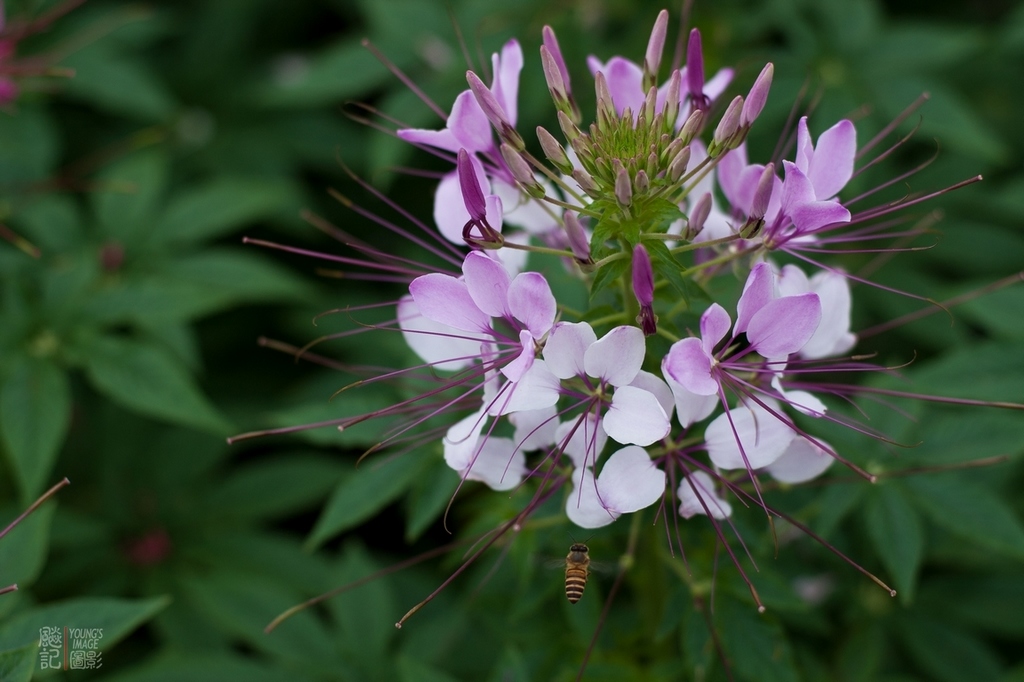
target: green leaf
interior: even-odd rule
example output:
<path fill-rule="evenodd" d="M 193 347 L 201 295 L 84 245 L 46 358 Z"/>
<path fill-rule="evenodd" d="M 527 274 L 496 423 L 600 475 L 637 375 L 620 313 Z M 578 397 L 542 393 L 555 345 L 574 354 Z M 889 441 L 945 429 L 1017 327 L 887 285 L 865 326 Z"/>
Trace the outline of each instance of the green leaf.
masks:
<path fill-rule="evenodd" d="M 353 527 L 370 518 L 405 492 L 422 472 L 424 465 L 423 457 L 418 459 L 408 454 L 389 458 L 386 454 L 372 456 L 362 463 L 359 469 L 349 472 L 335 490 L 317 522 L 306 544 L 314 548 L 339 533 Z"/>
<path fill-rule="evenodd" d="M 902 489 L 894 483 L 884 482 L 873 489 L 866 502 L 865 513 L 868 534 L 874 544 L 876 551 L 892 577 L 893 583 L 903 602 L 908 604 L 912 599 L 917 575 L 924 553 L 924 531 L 916 510 L 910 503 Z"/>
<path fill-rule="evenodd" d="M 222 436 L 232 428 L 201 393 L 183 366 L 165 350 L 155 345 L 110 336 L 95 339 L 86 349 L 86 371 L 91 381 L 99 391 L 128 409 L 172 422 L 208 430 Z"/>
<path fill-rule="evenodd" d="M 38 660 L 38 640 L 21 647 L 0 652 L 0 679 L 4 682 L 30 682 Z"/>
<path fill-rule="evenodd" d="M 63 371 L 51 363 L 34 359 L 26 358 L 17 364 L 11 375 L 0 389 L 0 425 L 3 441 L 22 492 L 22 499 L 32 499 L 42 491 L 49 479 L 51 469 L 65 437 L 71 416 L 71 397 L 67 377 Z"/>
<path fill-rule="evenodd" d="M 133 154 L 105 170 L 99 178 L 100 190 L 92 194 L 93 204 L 98 222 L 106 237 L 122 242 L 136 242 L 149 231 L 157 217 L 157 210 L 165 190 L 168 173 L 168 165 L 163 153 L 150 149 Z"/>
<path fill-rule="evenodd" d="M 158 244 L 184 243 L 219 237 L 259 218 L 272 214 L 294 203 L 297 199 L 292 187 L 285 183 L 254 179 L 234 179 L 228 178 L 215 180 L 200 187 L 191 189 L 176 196 L 156 222 L 151 236 Z"/>
<path fill-rule="evenodd" d="M 907 479 L 907 486 L 916 504 L 920 506 L 935 524 L 969 541 L 1019 560 L 1024 560 L 1024 528 L 1015 513 L 994 491 L 975 484 L 955 475 L 923 475 Z"/>
<path fill-rule="evenodd" d="M 235 571 L 218 570 L 182 577 L 180 583 L 187 602 L 214 623 L 220 631 L 230 633 L 255 649 L 280 657 L 293 664 L 297 662 L 323 675 L 337 662 L 332 641 L 321 621 L 309 610 L 297 613 L 285 621 L 269 637 L 262 629 L 276 616 L 295 604 L 299 600 L 292 590 L 286 590 L 277 582 Z"/>
<path fill-rule="evenodd" d="M 82 598 L 47 604 L 13 616 L 0 627 L 0 649 L 21 647 L 38 641 L 42 627 L 95 628 L 103 630 L 99 646 L 104 652 L 140 625 L 150 619 L 170 603 L 169 597 L 138 600 L 110 598 Z"/>
<path fill-rule="evenodd" d="M 352 661 L 368 672 L 373 672 L 387 656 L 389 644 L 399 633 L 394 624 L 400 611 L 396 602 L 391 580 L 386 577 L 379 577 L 333 598 L 326 604 L 337 623 L 345 659 Z M 340 564 L 341 570 L 336 573 L 335 585 L 347 585 L 372 575 L 381 568 L 368 555 L 366 551 L 357 541 L 346 543 Z"/>
<path fill-rule="evenodd" d="M 78 244 L 82 237 L 82 227 L 78 204 L 68 195 L 45 195 L 16 213 L 13 217 L 17 232 L 25 237 L 45 253 L 69 250 Z"/>
<path fill-rule="evenodd" d="M 256 661 L 239 655 L 224 653 L 209 654 L 189 653 L 169 653 L 148 658 L 143 664 L 126 672 L 105 677 L 106 682 L 180 682 L 185 679 L 191 682 L 279 682 L 284 679 L 294 682 L 310 682 L 315 678 L 296 672 L 293 668 L 283 669 L 272 667 L 265 661 Z"/>
<path fill-rule="evenodd" d="M 406 512 L 406 541 L 411 543 L 418 539 L 427 528 L 439 518 L 456 492 L 460 478 L 448 467 L 438 460 L 427 473 L 416 480 L 407 499 Z"/>
<path fill-rule="evenodd" d="M 75 76 L 62 83 L 63 93 L 112 113 L 149 121 L 165 121 L 174 111 L 176 103 L 160 81 L 138 56 L 123 57 L 115 52 L 108 41 L 101 40 L 90 43 L 64 58 L 62 65 L 74 70 Z"/>
<path fill-rule="evenodd" d="M 593 302 L 595 295 L 606 287 L 615 283 L 626 274 L 630 266 L 630 261 L 624 258 L 612 261 L 600 267 L 595 274 L 591 284 L 590 296 Z"/>
<path fill-rule="evenodd" d="M 44 567 L 49 547 L 50 530 L 56 505 L 49 502 L 24 519 L 0 541 L 0 580 L 4 586 L 14 583 L 24 588 L 32 584 Z M 5 526 L 24 510 L 8 507 L 4 508 L 8 513 L 0 524 Z"/>
<path fill-rule="evenodd" d="M 784 631 L 769 615 L 759 614 L 754 606 L 741 603 L 733 599 L 727 597 L 716 600 L 715 625 L 719 628 L 723 646 L 730 662 L 742 678 L 764 682 L 796 682 L 798 678 L 792 652 Z"/>
<path fill-rule="evenodd" d="M 979 574 L 958 574 L 945 577 L 933 577 L 922 585 L 916 602 L 922 611 L 926 610 L 938 619 L 953 622 L 1009 639 L 1024 640 L 1024 619 L 1020 618 L 1020 605 L 1024 603 L 1024 576 L 1019 572 L 1003 575 Z"/>
<path fill-rule="evenodd" d="M 909 651 L 921 670 L 927 671 L 929 678 L 942 682 L 962 682 L 967 679 L 973 682 L 994 682 L 999 679 L 1002 672 L 998 657 L 981 641 L 965 631 L 919 617 L 902 618 L 899 631 Z"/>
<path fill-rule="evenodd" d="M 682 277 L 683 268 L 671 253 L 668 248 L 663 242 L 656 240 L 650 240 L 644 243 L 652 258 L 656 274 L 665 277 L 676 291 L 680 294 L 687 303 L 687 308 L 692 308 L 692 301 L 710 301 L 709 295 L 698 284 L 691 279 Z"/>
<path fill-rule="evenodd" d="M 328 494 L 341 474 L 342 466 L 334 460 L 320 455 L 285 453 L 271 460 L 263 460 L 237 467 L 231 477 L 218 486 L 209 498 L 211 509 L 219 517 L 251 518 L 255 519 L 280 517 L 307 509 Z"/>
<path fill-rule="evenodd" d="M 879 674 L 888 646 L 886 631 L 876 622 L 869 622 L 852 630 L 844 640 L 841 647 L 838 663 L 844 682 L 873 682 L 879 678 Z"/>
<path fill-rule="evenodd" d="M 367 93 L 381 83 L 385 82 L 393 76 L 362 44 L 362 39 L 357 37 L 345 37 L 310 59 L 305 58 L 277 71 L 274 83 L 266 86 L 258 95 L 258 100 L 261 104 L 278 107 L 307 107 L 335 103 Z"/>
<path fill-rule="evenodd" d="M 402 682 L 457 682 L 457 679 L 435 668 L 415 659 L 405 656 L 398 657 L 398 679 Z"/>
<path fill-rule="evenodd" d="M 45 109 L 38 105 L 18 102 L 18 115 L 0 114 L 0 183 L 5 185 L 26 183 L 45 178 L 55 166 L 59 154 L 58 133 Z"/>

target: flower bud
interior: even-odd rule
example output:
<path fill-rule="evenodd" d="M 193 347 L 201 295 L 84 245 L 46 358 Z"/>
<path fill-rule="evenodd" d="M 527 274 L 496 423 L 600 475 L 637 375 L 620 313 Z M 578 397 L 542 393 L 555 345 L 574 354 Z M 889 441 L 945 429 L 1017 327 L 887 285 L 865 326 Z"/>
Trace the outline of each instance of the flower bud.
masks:
<path fill-rule="evenodd" d="M 560 128 L 564 137 L 568 142 L 575 149 L 578 140 L 583 136 L 583 132 L 579 129 L 569 116 L 562 111 L 558 111 L 556 115 L 558 119 Z"/>
<path fill-rule="evenodd" d="M 690 31 L 687 49 L 687 61 L 686 68 L 689 94 L 695 107 L 705 111 L 707 107 L 707 99 L 703 95 L 704 79 L 704 71 L 701 36 L 699 30 L 695 28 Z"/>
<path fill-rule="evenodd" d="M 739 234 L 743 239 L 753 239 L 761 233 L 765 223 L 764 218 L 773 192 L 775 180 L 774 166 L 770 163 L 765 166 L 759 179 L 752 200 L 750 214 L 744 224 L 740 227 Z"/>
<path fill-rule="evenodd" d="M 558 71 L 568 105 L 567 113 L 575 123 L 579 123 L 581 116 L 579 109 L 572 95 L 569 73 L 554 32 L 548 25 L 542 28 L 543 45 Z M 545 74 L 548 67 L 544 64 Z M 552 83 L 548 81 L 550 89 Z"/>
<path fill-rule="evenodd" d="M 650 184 L 649 177 L 645 170 L 639 170 L 636 174 L 634 180 L 634 192 L 638 195 L 643 195 L 647 193 L 650 188 Z"/>
<path fill-rule="evenodd" d="M 659 13 L 652 30 L 647 48 L 643 65 L 643 88 L 657 87 L 658 78 L 657 77 L 666 38 L 669 15 L 668 11 L 663 9 Z"/>
<path fill-rule="evenodd" d="M 463 148 L 458 151 L 457 158 L 457 171 L 461 192 L 465 206 L 472 220 L 477 221 L 486 220 L 486 204 L 483 191 L 476 173 L 469 153 Z"/>
<path fill-rule="evenodd" d="M 698 109 L 691 112 L 684 124 L 680 130 L 677 136 L 683 143 L 688 145 L 697 134 L 701 131 L 705 116 L 703 112 Z"/>
<path fill-rule="evenodd" d="M 531 196 L 538 199 L 543 198 L 546 194 L 545 190 L 536 179 L 528 163 L 524 157 L 507 143 L 502 143 L 499 149 L 513 177 L 525 192 Z"/>
<path fill-rule="evenodd" d="M 689 213 L 687 224 L 682 236 L 686 241 L 692 241 L 700 234 L 709 215 L 712 205 L 712 196 L 709 192 L 702 195 L 693 206 Z"/>
<path fill-rule="evenodd" d="M 641 243 L 633 248 L 632 269 L 632 282 L 634 294 L 640 306 L 640 312 L 636 319 L 645 335 L 649 336 L 656 333 L 656 326 L 657 318 L 653 310 L 654 283 L 653 272 L 650 257 L 646 249 Z"/>
<path fill-rule="evenodd" d="M 603 73 L 599 71 L 595 76 L 595 86 L 597 110 L 597 125 L 599 130 L 606 131 L 610 130 L 612 125 L 617 119 L 616 113 L 612 97 L 605 77 Z"/>
<path fill-rule="evenodd" d="M 749 127 L 756 119 L 763 109 L 770 89 L 773 75 L 773 64 L 769 62 L 763 69 L 751 88 L 745 101 L 742 110 L 740 123 L 742 127 Z"/>
<path fill-rule="evenodd" d="M 597 198 L 600 192 L 597 185 L 589 173 L 585 170 L 581 168 L 574 168 L 571 175 L 583 191 L 592 197 Z"/>
<path fill-rule="evenodd" d="M 708 154 L 710 158 L 715 158 L 731 148 L 729 145 L 739 129 L 741 111 L 743 104 L 743 96 L 736 96 L 729 104 L 716 129 L 711 143 L 708 147 Z"/>
<path fill-rule="evenodd" d="M 472 71 L 467 71 L 467 80 L 477 102 L 501 139 L 510 145 L 517 151 L 524 151 L 525 143 L 519 134 L 508 120 L 503 108 L 494 95 Z"/>
<path fill-rule="evenodd" d="M 553 164 L 561 173 L 566 174 L 571 173 L 573 166 L 564 148 L 545 128 L 538 126 L 536 130 L 538 139 L 542 150 L 547 160 Z"/>
<path fill-rule="evenodd" d="M 681 149 L 670 162 L 668 168 L 668 178 L 673 183 L 678 182 L 686 172 L 691 155 L 690 147 L 686 146 Z"/>
<path fill-rule="evenodd" d="M 565 211 L 563 215 L 563 219 L 566 231 L 571 250 L 578 264 L 582 266 L 594 265 L 590 253 L 590 247 L 588 238 L 582 225 L 574 212 L 570 211 Z"/>
<path fill-rule="evenodd" d="M 618 159 L 614 159 L 614 163 L 616 171 L 615 182 L 615 195 L 619 204 L 624 207 L 628 207 L 632 202 L 632 184 L 630 180 L 628 172 Z"/>
<path fill-rule="evenodd" d="M 675 130 L 675 124 L 678 117 L 680 105 L 681 76 L 678 69 L 673 71 L 669 78 L 664 105 L 662 112 L 664 116 L 664 128 L 667 132 L 671 132 Z"/>

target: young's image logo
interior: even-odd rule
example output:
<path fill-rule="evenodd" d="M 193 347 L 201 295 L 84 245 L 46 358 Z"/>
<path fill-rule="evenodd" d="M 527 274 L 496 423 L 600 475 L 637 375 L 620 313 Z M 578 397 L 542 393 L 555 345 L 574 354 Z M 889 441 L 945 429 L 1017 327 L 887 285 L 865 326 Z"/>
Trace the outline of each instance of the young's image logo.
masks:
<path fill-rule="evenodd" d="M 103 666 L 99 647 L 103 634 L 102 628 L 72 628 L 66 627 L 41 627 L 39 633 L 40 668 L 65 670 L 72 669 L 97 669 Z"/>

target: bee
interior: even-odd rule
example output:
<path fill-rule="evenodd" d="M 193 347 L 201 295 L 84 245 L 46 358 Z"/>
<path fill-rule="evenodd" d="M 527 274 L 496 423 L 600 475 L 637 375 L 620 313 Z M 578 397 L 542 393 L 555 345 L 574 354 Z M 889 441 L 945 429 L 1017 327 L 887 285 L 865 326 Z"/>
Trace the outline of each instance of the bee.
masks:
<path fill-rule="evenodd" d="M 574 542 L 571 546 L 565 560 L 565 594 L 570 603 L 574 604 L 579 601 L 583 594 L 588 579 L 590 562 L 589 549 L 586 544 Z"/>

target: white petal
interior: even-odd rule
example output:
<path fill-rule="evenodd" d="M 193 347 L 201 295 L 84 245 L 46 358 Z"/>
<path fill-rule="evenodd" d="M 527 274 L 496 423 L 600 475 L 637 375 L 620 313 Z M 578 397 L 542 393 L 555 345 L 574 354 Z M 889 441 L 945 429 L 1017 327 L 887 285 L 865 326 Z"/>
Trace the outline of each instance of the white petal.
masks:
<path fill-rule="evenodd" d="M 674 406 L 674 398 L 671 390 L 667 383 L 657 376 L 647 371 L 641 370 L 629 385 L 645 390 L 655 395 L 659 403 L 670 420 L 671 418 Z"/>
<path fill-rule="evenodd" d="M 467 468 L 460 472 L 467 480 L 479 480 L 495 490 L 510 490 L 521 482 L 526 472 L 524 451 L 515 451 L 513 440 L 506 438 L 488 437 L 481 445 L 475 455 L 475 459 L 469 463 Z"/>
<path fill-rule="evenodd" d="M 576 468 L 573 474 L 573 487 L 566 501 L 566 514 L 571 521 L 582 528 L 598 528 L 612 523 L 619 515 L 604 508 L 598 496 L 595 480 L 592 471 L 589 467 Z"/>
<path fill-rule="evenodd" d="M 616 387 L 610 407 L 604 417 L 604 427 L 610 437 L 620 443 L 644 446 L 650 445 L 664 438 L 669 432 L 671 424 L 668 417 L 654 395 L 642 389 L 630 386 Z"/>
<path fill-rule="evenodd" d="M 712 478 L 706 473 L 702 471 L 693 471 L 680 484 L 677 492 L 680 502 L 679 512 L 682 517 L 687 519 L 698 514 L 706 514 L 709 510 L 714 519 L 723 519 L 731 515 L 732 509 L 729 503 L 717 495 Z"/>
<path fill-rule="evenodd" d="M 778 481 L 786 483 L 798 483 L 810 480 L 822 474 L 832 463 L 834 459 L 830 454 L 805 437 L 799 436 L 794 439 L 786 450 L 777 460 L 767 467 L 768 473 Z M 830 448 L 824 441 L 819 441 Z"/>
<path fill-rule="evenodd" d="M 666 475 L 657 468 L 646 451 L 639 447 L 631 446 L 619 450 L 612 454 L 604 465 L 598 478 L 597 485 L 601 500 L 606 508 L 616 514 L 634 512 L 652 505 L 664 495 Z"/>
<path fill-rule="evenodd" d="M 677 418 L 681 426 L 685 428 L 708 417 L 719 403 L 719 395 L 700 395 L 690 391 L 666 374 L 667 383 L 674 397 Z"/>
<path fill-rule="evenodd" d="M 449 428 L 443 440 L 444 457 L 447 464 L 453 469 L 461 473 L 468 467 L 471 462 L 479 441 L 480 433 L 486 420 L 483 409 L 467 416 Z"/>
<path fill-rule="evenodd" d="M 543 351 L 543 356 L 553 374 L 562 380 L 577 376 L 585 375 L 584 362 L 585 351 L 598 339 L 588 323 L 584 322 L 575 323 L 559 322 L 552 329 L 549 335 Z"/>
<path fill-rule="evenodd" d="M 560 384 L 559 380 L 550 371 L 543 360 L 535 360 L 529 370 L 516 382 L 509 382 L 499 394 L 489 413 L 496 416 L 524 410 L 537 410 L 555 405 L 558 401 Z"/>
<path fill-rule="evenodd" d="M 645 338 L 643 332 L 636 326 L 620 326 L 613 329 L 587 349 L 584 355 L 584 365 L 588 376 L 602 379 L 614 386 L 628 385 L 635 377 L 640 370 L 645 354 Z"/>
<path fill-rule="evenodd" d="M 818 294 L 821 304 L 821 319 L 817 328 L 811 338 L 801 349 L 799 354 L 806 359 L 817 359 L 842 354 L 852 348 L 856 341 L 856 336 L 850 333 L 851 319 L 851 297 L 848 279 L 839 273 L 824 271 L 814 275 L 809 282 L 809 289 Z"/>
<path fill-rule="evenodd" d="M 563 452 L 570 457 L 576 467 L 594 466 L 607 441 L 608 436 L 601 423 L 594 414 L 589 413 L 585 416 L 580 415 L 560 424 L 556 430 L 555 439 L 556 445 L 563 447 Z"/>
<path fill-rule="evenodd" d="M 560 423 L 557 415 L 557 411 L 553 406 L 542 409 L 516 412 L 509 415 L 508 419 L 515 426 L 515 430 L 513 439 L 524 452 L 541 449 L 546 449 L 556 444 L 556 433 Z"/>
<path fill-rule="evenodd" d="M 774 462 L 785 450 L 795 436 L 794 429 L 756 403 L 751 403 L 751 407 L 737 407 L 728 414 L 722 414 L 709 425 L 704 433 L 709 457 L 716 466 L 723 469 L 734 469 L 747 468 L 747 462 L 752 469 L 762 468 Z M 778 413 L 778 406 L 772 401 L 766 401 Z M 738 442 L 743 444 L 742 454 Z M 744 462 L 743 454 L 747 456 Z"/>

